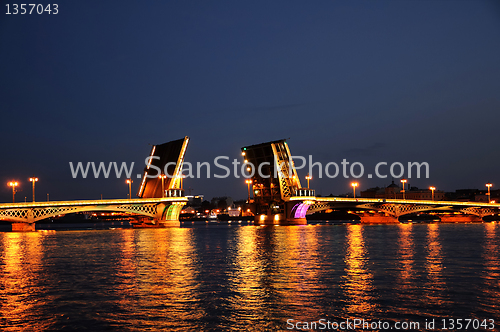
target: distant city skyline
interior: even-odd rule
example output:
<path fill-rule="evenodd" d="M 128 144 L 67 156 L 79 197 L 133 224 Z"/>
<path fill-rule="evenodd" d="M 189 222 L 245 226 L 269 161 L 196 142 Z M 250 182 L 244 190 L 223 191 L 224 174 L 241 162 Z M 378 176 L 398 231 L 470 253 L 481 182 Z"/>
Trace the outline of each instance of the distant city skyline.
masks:
<path fill-rule="evenodd" d="M 159 144 L 187 136 L 191 137 L 185 160 L 194 164 L 224 155 L 241 160 L 240 147 L 288 137 L 292 155 L 311 156 L 320 163 L 350 161 L 372 166 L 379 162 L 427 162 L 430 166 L 430 178 L 409 181 L 418 188 L 433 186 L 442 191 L 471 188 L 484 190 L 487 182 L 493 183 L 492 189 L 500 188 L 498 168 L 500 157 L 497 151 L 500 98 L 500 4 L 495 1 L 404 1 L 358 1 L 320 1 L 313 4 L 298 1 L 237 3 L 231 2 L 160 2 L 139 4 L 130 0 L 117 2 L 77 1 L 60 4 L 58 15 L 8 15 L 2 11 L 0 22 L 0 106 L 2 117 L 0 180 L 0 202 L 11 202 L 12 191 L 7 182 L 19 181 L 17 201 L 30 200 L 32 183 L 27 179 L 37 176 L 36 190 L 37 200 L 45 200 L 47 192 L 52 200 L 114 198 L 126 198 L 129 188 L 124 179 L 72 179 L 69 162 L 135 162 L 135 171 L 141 171 L 152 144 Z M 244 179 L 185 179 L 184 188 L 206 197 L 230 196 L 237 200 L 248 196 Z M 309 185 L 320 195 L 338 195 L 351 191 L 350 178 L 319 179 L 313 174 Z M 391 179 L 358 178 L 359 190 L 390 185 Z M 307 170 L 299 170 L 300 181 L 306 183 Z M 136 192 L 140 181 L 133 180 L 132 193 Z"/>

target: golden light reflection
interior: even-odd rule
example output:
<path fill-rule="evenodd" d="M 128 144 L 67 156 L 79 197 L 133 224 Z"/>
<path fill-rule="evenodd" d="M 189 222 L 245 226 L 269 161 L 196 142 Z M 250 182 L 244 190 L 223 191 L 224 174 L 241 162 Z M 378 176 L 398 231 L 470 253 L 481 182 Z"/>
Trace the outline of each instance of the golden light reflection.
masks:
<path fill-rule="evenodd" d="M 236 232 L 236 256 L 235 258 L 236 270 L 234 274 L 230 276 L 230 284 L 233 291 L 237 294 L 231 304 L 239 315 L 235 320 L 243 320 L 254 319 L 265 316 L 263 299 L 265 295 L 265 290 L 261 287 L 265 271 L 265 267 L 259 254 L 258 245 L 257 227 L 239 227 Z"/>
<path fill-rule="evenodd" d="M 499 248 L 497 242 L 498 241 L 497 232 L 499 227 L 497 223 L 484 223 L 485 231 L 485 238 L 483 242 L 483 255 L 485 270 L 482 275 L 485 281 L 485 284 L 489 287 L 484 287 L 485 294 L 484 297 L 489 299 L 498 298 L 498 281 L 500 277 L 500 263 L 498 253 Z"/>
<path fill-rule="evenodd" d="M 401 315 L 415 314 L 415 308 L 421 300 L 420 296 L 414 294 L 419 294 L 418 289 L 419 285 L 416 281 L 415 260 L 415 243 L 414 236 L 415 228 L 420 226 L 415 226 L 411 223 L 405 224 L 403 223 L 396 226 L 399 228 L 398 250 L 397 252 L 398 262 L 398 272 L 395 276 L 396 278 L 394 292 L 394 296 L 397 297 L 399 302 L 408 304 L 394 308 L 395 311 L 399 311 Z M 413 309 L 407 309 L 410 305 Z"/>
<path fill-rule="evenodd" d="M 324 286 L 317 281 L 321 279 L 318 275 L 321 271 L 317 246 L 318 236 L 317 230 L 313 227 L 291 226 L 289 227 L 242 227 L 237 230 L 237 237 L 235 243 L 237 250 L 235 260 L 236 270 L 230 279 L 231 288 L 236 294 L 231 303 L 237 315 L 231 318 L 233 325 L 237 326 L 250 320 L 267 321 L 271 322 L 276 318 L 269 309 L 270 302 L 283 310 L 292 312 L 299 311 L 302 317 L 317 317 L 323 309 L 316 299 L 324 294 Z M 249 327 L 242 324 L 241 328 Z"/>
<path fill-rule="evenodd" d="M 414 273 L 413 267 L 415 251 L 412 233 L 413 228 L 413 224 L 409 223 L 409 224 L 398 224 L 399 230 L 399 245 L 398 254 L 401 260 L 400 276 L 398 278 L 399 282 L 401 283 L 403 288 L 407 288 L 411 283 Z"/>
<path fill-rule="evenodd" d="M 43 251 L 41 242 L 44 235 L 37 233 L 20 233 L 14 232 L 0 234 L 1 242 L 1 259 L 2 263 L 0 277 L 0 296 L 3 300 L 0 310 L 0 316 L 5 325 L 10 326 L 10 330 L 18 330 L 18 327 L 23 327 L 23 322 L 30 321 L 30 327 L 34 330 L 45 330 L 53 324 L 53 320 L 47 318 L 43 319 L 36 319 L 36 317 L 44 316 L 47 317 L 47 313 L 42 309 L 47 303 L 43 299 L 46 297 L 44 293 L 45 289 L 45 285 L 41 284 L 44 280 L 40 276 L 40 271 L 42 268 L 42 263 Z M 34 301 L 29 297 L 33 297 L 40 300 Z M 24 291 L 30 289 L 30 295 Z M 8 327 L 5 331 L 9 331 Z"/>
<path fill-rule="evenodd" d="M 439 229 L 440 225 L 436 223 L 427 224 L 427 239 L 426 243 L 427 253 L 426 259 L 424 264 L 429 282 L 426 291 L 427 295 L 425 299 L 429 304 L 441 305 L 445 303 L 446 289 L 445 282 L 443 276 L 442 249 L 439 237 Z"/>
<path fill-rule="evenodd" d="M 313 298 L 320 295 L 323 285 L 317 282 L 321 279 L 318 274 L 321 272 L 321 263 L 318 258 L 318 236 L 317 227 L 291 226 L 281 229 L 277 235 L 278 257 L 277 263 L 279 271 L 289 271 L 283 277 L 283 282 L 279 284 L 279 291 L 283 298 L 286 305 L 296 308 L 300 308 L 301 312 L 304 317 L 313 317 L 322 309 Z"/>
<path fill-rule="evenodd" d="M 200 292 L 196 277 L 198 273 L 196 265 L 197 253 L 193 244 L 193 229 L 187 228 L 169 228 L 165 229 L 153 229 L 123 230 L 122 237 L 124 241 L 121 247 L 121 266 L 117 274 L 123 278 L 115 291 L 120 295 L 120 306 L 123 310 L 111 315 L 109 320 L 119 323 L 126 321 L 135 326 L 148 326 L 153 321 L 157 321 L 159 325 L 154 328 L 171 329 L 181 322 L 186 330 L 194 330 L 197 326 L 194 322 L 200 319 L 205 314 L 203 308 L 199 307 L 196 297 Z M 152 308 L 146 312 L 137 315 L 136 308 Z"/>
<path fill-rule="evenodd" d="M 345 258 L 346 268 L 346 280 L 343 286 L 344 293 L 347 297 L 346 312 L 353 314 L 368 314 L 375 309 L 376 305 L 372 300 L 370 293 L 373 289 L 372 283 L 373 279 L 373 275 L 368 269 L 366 264 L 368 260 L 367 253 L 363 237 L 363 225 L 349 225 L 347 231 L 347 249 Z"/>
<path fill-rule="evenodd" d="M 135 235 L 138 234 L 132 229 L 125 229 L 119 232 L 121 240 L 119 243 L 119 249 L 121 253 L 119 262 L 120 266 L 117 272 L 118 276 L 122 278 L 131 279 L 135 276 L 137 268 L 137 263 L 135 259 L 136 255 Z M 123 292 L 124 294 L 133 295 L 129 286 L 131 286 L 127 284 L 122 288 L 120 288 L 120 292 Z"/>

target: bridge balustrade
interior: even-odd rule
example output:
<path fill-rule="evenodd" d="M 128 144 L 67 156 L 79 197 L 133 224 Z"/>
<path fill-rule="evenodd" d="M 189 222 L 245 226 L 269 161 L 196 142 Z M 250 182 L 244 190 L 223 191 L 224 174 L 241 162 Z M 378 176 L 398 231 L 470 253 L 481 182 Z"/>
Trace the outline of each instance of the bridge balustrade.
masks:
<path fill-rule="evenodd" d="M 295 196 L 304 196 L 311 197 L 315 196 L 315 190 L 311 189 L 303 188 L 299 189 L 298 188 L 295 192 Z"/>
<path fill-rule="evenodd" d="M 184 197 L 184 190 L 182 189 L 169 189 L 171 190 L 166 190 L 166 197 Z"/>

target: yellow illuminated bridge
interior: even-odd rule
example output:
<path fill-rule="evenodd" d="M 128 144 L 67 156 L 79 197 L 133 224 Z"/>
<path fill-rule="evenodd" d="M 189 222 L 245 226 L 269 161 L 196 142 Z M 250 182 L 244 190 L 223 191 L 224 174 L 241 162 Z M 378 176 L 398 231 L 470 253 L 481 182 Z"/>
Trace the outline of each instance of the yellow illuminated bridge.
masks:
<path fill-rule="evenodd" d="M 105 211 L 134 214 L 150 217 L 164 225 L 178 225 L 178 217 L 182 206 L 186 204 L 188 200 L 186 197 L 167 197 L 165 198 L 116 199 L 108 200 L 87 200 L 65 201 L 40 202 L 20 203 L 4 203 L 0 204 L 0 220 L 12 221 L 12 231 L 34 231 L 34 222 L 44 219 L 68 213 Z"/>

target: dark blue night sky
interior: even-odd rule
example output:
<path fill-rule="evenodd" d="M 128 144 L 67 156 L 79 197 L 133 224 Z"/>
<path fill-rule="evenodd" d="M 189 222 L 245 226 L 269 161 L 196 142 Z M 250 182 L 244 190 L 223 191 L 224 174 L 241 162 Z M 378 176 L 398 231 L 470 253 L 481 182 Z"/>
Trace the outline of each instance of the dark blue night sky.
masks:
<path fill-rule="evenodd" d="M 0 96 L 1 126 L 0 201 L 7 202 L 12 198 L 7 181 L 14 179 L 22 181 L 18 201 L 31 196 L 29 176 L 38 175 L 37 199 L 44 200 L 48 192 L 51 200 L 104 198 L 126 198 L 128 191 L 124 178 L 72 179 L 69 162 L 136 162 L 134 174 L 141 173 L 151 144 L 158 144 L 188 136 L 192 138 L 185 159 L 190 162 L 213 161 L 215 156 L 224 155 L 241 160 L 239 147 L 287 137 L 293 155 L 311 156 L 321 162 L 362 161 L 368 174 L 379 161 L 395 162 L 424 161 L 430 163 L 430 179 L 409 179 L 410 185 L 425 188 L 432 184 L 445 192 L 463 188 L 482 188 L 489 180 L 499 189 L 500 51 L 500 2 L 491 1 L 67 1 L 59 2 L 59 15 L 6 15 L 6 4 L 13 4 L 2 0 L 0 20 Z M 184 184 L 206 197 L 229 195 L 236 199 L 247 197 L 244 179 L 212 179 L 187 179 Z M 319 179 L 315 173 L 311 185 L 320 195 L 341 194 L 350 191 L 351 178 Z M 361 189 L 390 184 L 391 179 L 369 179 L 365 176 L 357 180 Z M 302 183 L 307 172 L 301 170 Z M 135 179 L 134 192 L 140 182 Z"/>

